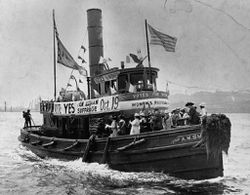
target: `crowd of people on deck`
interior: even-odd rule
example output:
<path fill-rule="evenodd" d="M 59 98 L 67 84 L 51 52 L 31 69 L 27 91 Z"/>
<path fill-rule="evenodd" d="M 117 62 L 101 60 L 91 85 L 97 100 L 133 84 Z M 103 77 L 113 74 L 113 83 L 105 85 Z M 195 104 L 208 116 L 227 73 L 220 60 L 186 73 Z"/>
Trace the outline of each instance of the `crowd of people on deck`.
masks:
<path fill-rule="evenodd" d="M 118 115 L 113 115 L 106 119 L 102 118 L 100 119 L 96 133 L 97 137 L 115 137 L 123 135 L 133 135 L 142 133 L 146 132 L 162 130 L 169 130 L 175 128 L 179 126 L 190 125 L 196 125 L 200 124 L 203 117 L 207 115 L 207 114 L 204 102 L 200 104 L 200 112 L 197 111 L 197 107 L 191 102 L 186 103 L 185 108 L 175 108 L 170 112 L 166 110 L 164 112 L 156 108 L 152 113 L 148 112 L 148 113 L 142 111 L 139 113 L 135 113 L 133 119 L 128 119 L 121 115 L 117 116 Z"/>

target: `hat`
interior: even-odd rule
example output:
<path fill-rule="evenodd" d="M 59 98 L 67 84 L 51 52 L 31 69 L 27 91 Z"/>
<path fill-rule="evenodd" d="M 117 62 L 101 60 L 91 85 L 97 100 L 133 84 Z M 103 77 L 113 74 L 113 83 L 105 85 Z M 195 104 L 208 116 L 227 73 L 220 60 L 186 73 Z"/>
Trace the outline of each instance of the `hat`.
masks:
<path fill-rule="evenodd" d="M 134 117 L 139 117 L 139 115 L 140 114 L 136 113 L 135 112 Z"/>
<path fill-rule="evenodd" d="M 187 102 L 185 106 L 193 106 L 194 104 L 195 103 L 189 102 Z"/>
<path fill-rule="evenodd" d="M 171 112 L 173 112 L 171 113 L 175 112 L 176 109 L 173 109 Z"/>
<path fill-rule="evenodd" d="M 145 117 L 145 113 L 143 112 L 141 112 L 140 115 L 141 116 Z"/>
<path fill-rule="evenodd" d="M 201 107 L 205 107 L 205 103 L 204 102 L 200 103 L 199 107 L 200 106 Z"/>

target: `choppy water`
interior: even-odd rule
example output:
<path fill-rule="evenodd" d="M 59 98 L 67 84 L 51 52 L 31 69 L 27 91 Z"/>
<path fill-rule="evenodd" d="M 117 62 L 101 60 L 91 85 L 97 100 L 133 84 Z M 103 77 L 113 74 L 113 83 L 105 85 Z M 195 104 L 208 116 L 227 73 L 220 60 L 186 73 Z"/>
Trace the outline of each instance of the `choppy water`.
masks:
<path fill-rule="evenodd" d="M 169 194 L 250 194 L 250 114 L 229 114 L 232 124 L 232 139 L 229 152 L 229 156 L 224 155 L 224 172 L 225 176 L 213 179 L 198 181 L 177 179 L 162 173 L 136 173 L 132 172 L 128 173 L 111 170 L 107 166 L 94 163 L 89 164 L 81 162 L 81 159 L 74 161 L 68 161 L 66 162 L 54 159 L 41 159 L 20 145 L 17 139 L 20 127 L 23 125 L 22 113 L 0 113 L 0 194 L 74 194 L 117 194 L 121 195 L 126 194 L 145 194 L 149 195 L 154 194 L 158 195 Z M 33 117 L 38 125 L 41 120 L 40 113 L 33 113 Z"/>

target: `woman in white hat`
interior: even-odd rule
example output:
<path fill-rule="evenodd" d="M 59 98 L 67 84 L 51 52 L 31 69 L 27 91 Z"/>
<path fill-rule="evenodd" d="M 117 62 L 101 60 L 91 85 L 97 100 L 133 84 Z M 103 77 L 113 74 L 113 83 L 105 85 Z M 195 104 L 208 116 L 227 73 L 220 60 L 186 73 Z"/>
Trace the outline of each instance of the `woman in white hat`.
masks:
<path fill-rule="evenodd" d="M 135 112 L 134 117 L 135 118 L 132 122 L 130 121 L 131 126 L 130 135 L 139 134 L 140 134 L 140 117 L 138 113 L 136 113 Z"/>
<path fill-rule="evenodd" d="M 200 106 L 200 110 L 201 118 L 202 118 L 207 115 L 207 112 L 205 107 L 205 103 L 201 103 Z"/>

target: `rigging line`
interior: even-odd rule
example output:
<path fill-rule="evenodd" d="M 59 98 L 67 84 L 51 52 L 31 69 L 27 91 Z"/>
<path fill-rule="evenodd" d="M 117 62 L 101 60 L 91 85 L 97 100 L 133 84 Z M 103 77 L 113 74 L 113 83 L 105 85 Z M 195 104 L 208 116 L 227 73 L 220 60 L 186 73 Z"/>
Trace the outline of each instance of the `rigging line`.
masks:
<path fill-rule="evenodd" d="M 211 32 L 220 40 L 221 40 L 224 44 L 234 55 L 242 64 L 242 61 L 245 60 L 241 58 L 233 49 L 221 36 L 211 29 L 208 25 L 205 25 L 201 24 L 204 26 Z"/>
<path fill-rule="evenodd" d="M 164 7 L 165 9 L 167 1 L 167 0 L 165 0 Z"/>
<path fill-rule="evenodd" d="M 246 30 L 250 31 L 250 28 L 249 28 L 245 26 L 239 22 L 231 15 L 223 10 L 212 6 L 206 3 L 202 2 L 198 0 L 192 0 L 198 3 L 203 5 L 204 6 L 209 7 L 209 8 L 222 13 L 228 17 L 232 20 L 234 21 L 234 23 L 240 26 Z"/>
<path fill-rule="evenodd" d="M 81 46 L 82 45 L 84 45 L 85 39 L 86 39 L 87 31 L 86 29 L 85 32 Z M 81 47 L 80 47 L 78 51 L 78 54 L 77 59 L 79 55 L 80 56 Z"/>

